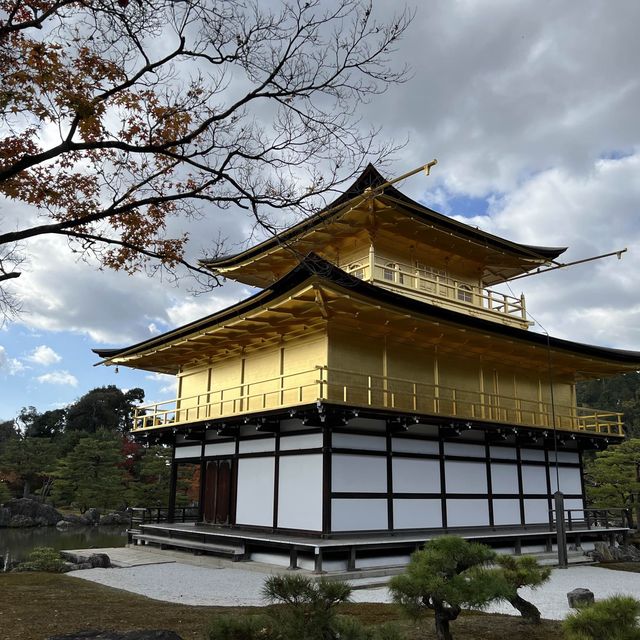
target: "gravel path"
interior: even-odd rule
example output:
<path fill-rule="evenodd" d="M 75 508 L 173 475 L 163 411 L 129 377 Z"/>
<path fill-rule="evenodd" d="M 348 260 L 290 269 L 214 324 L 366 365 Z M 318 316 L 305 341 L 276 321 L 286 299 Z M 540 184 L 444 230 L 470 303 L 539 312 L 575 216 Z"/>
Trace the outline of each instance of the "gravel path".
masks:
<path fill-rule="evenodd" d="M 116 569 L 96 569 L 71 572 L 67 575 L 125 590 L 159 600 L 190 605 L 223 606 L 260 606 L 265 604 L 260 593 L 266 574 L 250 570 L 201 567 L 178 563 L 171 563 Z M 566 593 L 577 587 L 584 587 L 592 590 L 597 600 L 618 593 L 633 595 L 640 598 L 640 574 L 586 566 L 578 566 L 563 570 L 554 569 L 550 581 L 539 590 L 522 589 L 520 593 L 537 605 L 545 619 L 563 619 L 568 612 Z M 357 602 L 391 602 L 388 590 L 384 588 L 359 589 L 353 592 L 353 600 Z M 490 607 L 487 611 L 518 615 L 508 604 L 498 604 Z"/>

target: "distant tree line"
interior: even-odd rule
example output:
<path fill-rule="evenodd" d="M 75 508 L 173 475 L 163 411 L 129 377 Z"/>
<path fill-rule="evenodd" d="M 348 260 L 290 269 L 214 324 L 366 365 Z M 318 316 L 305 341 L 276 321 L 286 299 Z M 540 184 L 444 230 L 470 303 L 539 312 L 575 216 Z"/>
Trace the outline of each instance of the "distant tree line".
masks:
<path fill-rule="evenodd" d="M 40 412 L 33 406 L 23 408 L 16 420 L 0 422 L 0 504 L 12 497 L 33 495 L 53 501 L 56 506 L 69 506 L 82 511 L 90 507 L 117 508 L 129 506 L 166 506 L 168 502 L 171 449 L 162 445 L 148 446 L 134 441 L 128 432 L 136 404 L 144 399 L 144 390 L 136 388 L 125 392 L 112 385 L 93 389 L 67 407 Z M 579 405 L 624 413 L 626 432 L 625 441 L 600 452 L 585 455 L 585 479 L 588 503 L 596 507 L 632 507 L 640 520 L 640 372 L 578 383 L 577 400 Z M 179 481 L 178 504 L 188 504 L 197 500 L 198 468 L 187 470 Z"/>
<path fill-rule="evenodd" d="M 636 522 L 640 521 L 640 371 L 611 377 L 581 382 L 577 384 L 577 401 L 578 405 L 616 412 L 622 412 L 625 426 L 625 438 L 623 442 L 609 446 L 606 450 L 585 454 L 585 485 L 589 505 L 597 508 L 614 507 L 631 509 L 635 512 L 632 516 Z"/>
<path fill-rule="evenodd" d="M 139 388 L 123 391 L 111 385 L 93 389 L 67 407 L 40 412 L 33 406 L 23 408 L 17 419 L 0 423 L 0 504 L 13 497 L 34 495 L 52 502 L 59 507 L 70 507 L 82 512 L 91 507 L 117 509 L 129 506 L 166 506 L 168 500 L 171 448 L 160 445 L 149 446 L 133 441 L 128 431 L 136 404 L 144 399 L 144 391 Z"/>

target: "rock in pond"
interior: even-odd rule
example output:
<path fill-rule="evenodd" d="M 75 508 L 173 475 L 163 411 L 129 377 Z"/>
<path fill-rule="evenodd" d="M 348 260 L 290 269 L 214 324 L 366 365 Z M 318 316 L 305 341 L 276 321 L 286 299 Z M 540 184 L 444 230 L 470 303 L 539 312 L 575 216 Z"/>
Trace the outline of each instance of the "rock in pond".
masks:
<path fill-rule="evenodd" d="M 10 516 L 10 520 L 8 526 L 15 527 L 38 526 L 52 526 L 57 524 L 63 517 L 57 510 L 50 506 L 28 498 L 20 498 L 7 501 L 4 505 L 3 511 L 8 510 Z"/>

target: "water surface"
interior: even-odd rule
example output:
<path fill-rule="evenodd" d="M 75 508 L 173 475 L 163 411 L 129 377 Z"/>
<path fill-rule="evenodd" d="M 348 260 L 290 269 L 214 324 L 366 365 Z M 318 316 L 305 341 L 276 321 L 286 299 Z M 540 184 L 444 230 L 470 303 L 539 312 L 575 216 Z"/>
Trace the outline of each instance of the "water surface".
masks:
<path fill-rule="evenodd" d="M 126 526 L 118 525 L 114 526 L 104 526 L 78 527 L 65 530 L 58 530 L 55 526 L 26 528 L 0 528 L 0 572 L 2 568 L 2 560 L 8 552 L 12 560 L 24 560 L 31 550 L 36 547 L 51 547 L 58 550 L 65 549 L 80 549 L 114 547 L 123 547 L 127 544 Z"/>

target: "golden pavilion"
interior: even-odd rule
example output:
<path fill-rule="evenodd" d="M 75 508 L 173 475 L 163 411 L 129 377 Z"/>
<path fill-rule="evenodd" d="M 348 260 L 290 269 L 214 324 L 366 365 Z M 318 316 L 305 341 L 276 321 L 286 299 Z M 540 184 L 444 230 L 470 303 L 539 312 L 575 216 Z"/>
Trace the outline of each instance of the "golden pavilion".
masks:
<path fill-rule="evenodd" d="M 197 465 L 201 484 L 196 522 L 173 529 L 172 539 L 205 542 L 205 532 L 242 547 L 239 557 L 263 557 L 285 546 L 292 566 L 355 567 L 375 564 L 377 557 L 407 554 L 420 540 L 448 531 L 477 538 L 551 544 L 553 493 L 562 490 L 567 508 L 578 514 L 585 508 L 581 453 L 623 438 L 622 414 L 577 406 L 576 382 L 639 369 L 640 354 L 557 339 L 531 330 L 524 298 L 493 290 L 511 279 L 554 264 L 565 249 L 520 244 L 484 232 L 443 215 L 407 198 L 370 165 L 344 194 L 320 213 L 241 253 L 202 263 L 212 272 L 259 289 L 257 293 L 231 307 L 133 346 L 95 350 L 105 363 L 178 376 L 177 397 L 138 408 L 132 433 L 151 441 L 160 439 L 173 447 L 173 494 L 180 465 Z M 157 524 L 146 542 L 160 541 L 164 534 Z"/>

